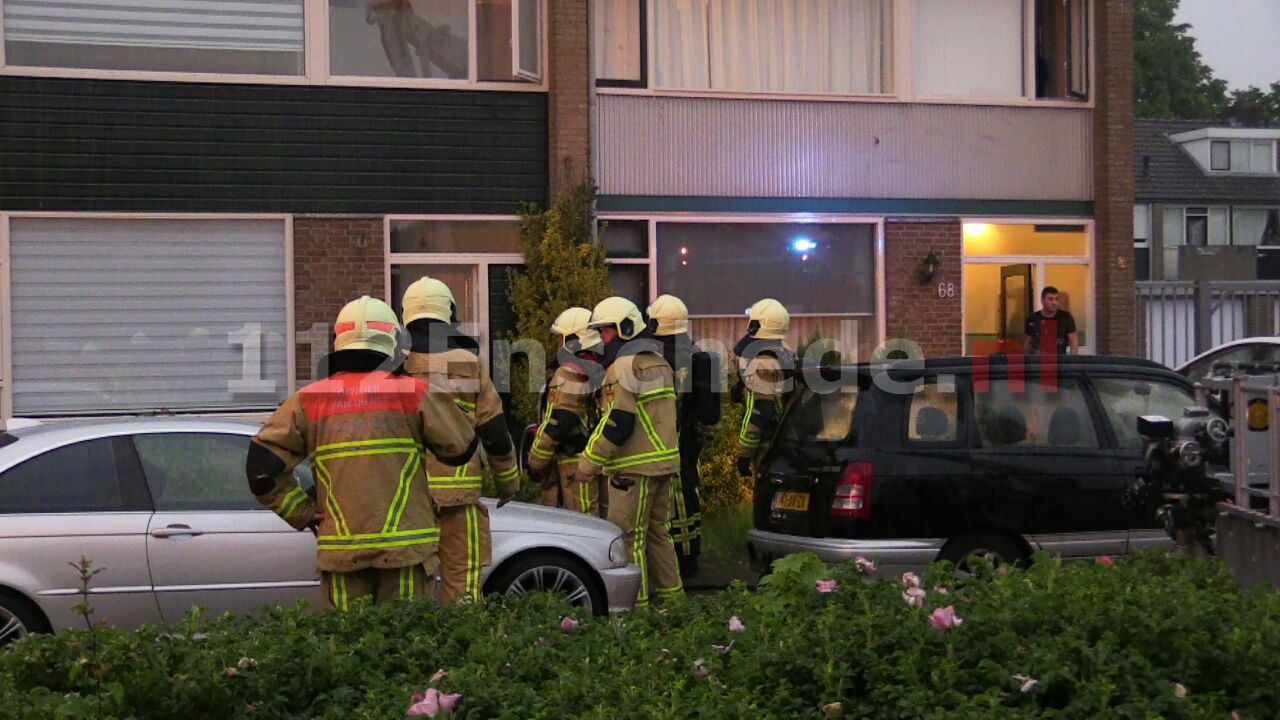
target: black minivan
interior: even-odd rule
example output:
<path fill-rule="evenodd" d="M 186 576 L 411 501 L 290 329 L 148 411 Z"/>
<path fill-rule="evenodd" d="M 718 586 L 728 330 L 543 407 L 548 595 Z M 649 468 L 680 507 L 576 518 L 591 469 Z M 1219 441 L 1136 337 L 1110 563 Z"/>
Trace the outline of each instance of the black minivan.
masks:
<path fill-rule="evenodd" d="M 1150 511 L 1126 505 L 1123 494 L 1144 465 L 1143 442 L 1136 429 L 1138 416 L 1151 414 L 1177 417 L 1195 401 L 1193 385 L 1184 377 L 1154 362 L 1122 356 L 1002 356 L 966 357 L 801 371 L 777 430 L 758 466 L 748 547 L 753 568 L 764 573 L 779 556 L 808 551 L 833 564 L 860 556 L 877 562 L 883 572 L 917 571 L 939 558 L 959 563 L 978 554 L 995 564 L 1021 562 L 1040 549 L 1067 558 L 1123 555 L 1143 548 L 1173 546 Z"/>

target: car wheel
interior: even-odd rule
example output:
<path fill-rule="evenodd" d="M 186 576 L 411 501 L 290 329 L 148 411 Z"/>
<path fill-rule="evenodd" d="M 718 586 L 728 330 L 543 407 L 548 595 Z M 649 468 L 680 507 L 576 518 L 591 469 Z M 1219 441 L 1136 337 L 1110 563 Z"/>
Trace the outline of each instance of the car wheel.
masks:
<path fill-rule="evenodd" d="M 1008 536 L 992 532 L 980 532 L 961 536 L 948 542 L 938 559 L 951 561 L 959 572 L 969 573 L 968 561 L 973 558 L 981 558 L 996 569 L 1008 565 L 1025 566 L 1029 558 L 1024 546 Z"/>
<path fill-rule="evenodd" d="M 596 615 L 605 615 L 608 611 L 608 603 L 595 572 L 577 559 L 556 553 L 546 552 L 536 552 L 517 558 L 498 568 L 490 582 L 489 592 L 520 594 L 532 592 L 546 592 L 565 595 L 574 606 L 581 607 Z"/>
<path fill-rule="evenodd" d="M 39 611 L 24 598 L 8 591 L 0 591 L 0 646 L 15 642 L 31 632 L 47 631 L 48 627 Z"/>

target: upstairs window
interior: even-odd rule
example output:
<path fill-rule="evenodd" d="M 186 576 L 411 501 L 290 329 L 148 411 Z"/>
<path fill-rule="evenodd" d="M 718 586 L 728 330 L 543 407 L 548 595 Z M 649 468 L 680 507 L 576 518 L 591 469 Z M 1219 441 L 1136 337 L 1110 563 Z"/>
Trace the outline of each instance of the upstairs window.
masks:
<path fill-rule="evenodd" d="M 878 94 L 891 92 L 889 43 L 891 14 L 887 0 L 794 0 L 787 2 L 764 2 L 760 0 L 667 0 L 652 3 L 654 67 L 653 86 L 660 89 L 771 93 Z M 613 45 L 617 52 L 606 57 L 629 63 L 635 54 Z"/>
<path fill-rule="evenodd" d="M 1231 168 L 1231 143 L 1226 141 L 1214 141 L 1210 143 L 1211 166 L 1211 170 L 1216 171 L 1229 171 Z"/>

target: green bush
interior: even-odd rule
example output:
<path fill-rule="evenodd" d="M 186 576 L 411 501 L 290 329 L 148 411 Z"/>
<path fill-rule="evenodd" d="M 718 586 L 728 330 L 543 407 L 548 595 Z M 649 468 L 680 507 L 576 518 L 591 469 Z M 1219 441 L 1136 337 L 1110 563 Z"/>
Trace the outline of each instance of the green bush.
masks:
<path fill-rule="evenodd" d="M 699 459 L 700 494 L 703 514 L 713 514 L 737 507 L 750 501 L 753 489 L 751 479 L 740 477 L 736 468 L 740 428 L 745 408 L 743 404 L 730 402 L 728 393 L 723 393 L 721 399 L 722 405 L 721 420 L 711 433 Z"/>
<path fill-rule="evenodd" d="M 548 210 L 530 205 L 522 207 L 521 234 L 525 265 L 510 271 L 511 284 L 510 301 L 517 320 L 515 337 L 507 340 L 534 340 L 542 345 L 548 360 L 557 348 L 548 328 L 560 313 L 572 306 L 591 307 L 613 294 L 603 248 L 594 242 L 594 207 L 596 188 L 585 182 L 567 193 L 557 196 Z M 518 355 L 512 365 L 510 412 L 522 425 L 536 422 L 540 385 L 530 392 L 528 363 L 526 356 Z"/>
<path fill-rule="evenodd" d="M 787 557 L 754 593 L 742 587 L 608 620 L 585 617 L 572 633 L 561 628 L 562 616 L 579 614 L 550 596 L 495 598 L 476 606 L 440 610 L 410 602 L 322 614 L 278 610 L 257 619 L 225 617 L 208 623 L 189 622 L 169 631 L 103 629 L 30 637 L 0 651 L 0 716 L 17 720 L 59 717 L 160 719 L 183 718 L 402 718 L 412 695 L 430 688 L 462 695 L 452 714 L 461 718 L 975 718 L 1231 718 L 1272 718 L 1280 704 L 1280 596 L 1267 588 L 1241 593 L 1221 563 L 1151 553 L 1113 566 L 1038 559 L 1029 570 L 960 580 L 939 565 L 924 575 L 925 607 L 908 607 L 899 578 L 862 583 L 853 564 L 828 569 L 810 555 Z M 930 614 L 950 606 L 963 622 L 946 630 L 933 629 Z M 835 592 L 818 593 L 817 580 L 836 580 Z"/>

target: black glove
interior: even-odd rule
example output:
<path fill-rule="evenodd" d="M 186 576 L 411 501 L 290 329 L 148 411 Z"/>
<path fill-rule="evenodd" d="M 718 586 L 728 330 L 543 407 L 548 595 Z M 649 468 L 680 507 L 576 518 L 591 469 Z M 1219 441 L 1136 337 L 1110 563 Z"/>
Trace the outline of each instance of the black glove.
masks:
<path fill-rule="evenodd" d="M 753 475 L 751 459 L 747 457 L 739 457 L 737 460 L 737 469 L 740 476 L 745 477 Z"/>

